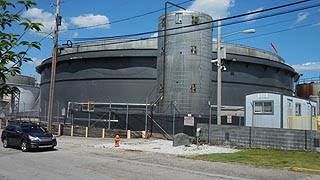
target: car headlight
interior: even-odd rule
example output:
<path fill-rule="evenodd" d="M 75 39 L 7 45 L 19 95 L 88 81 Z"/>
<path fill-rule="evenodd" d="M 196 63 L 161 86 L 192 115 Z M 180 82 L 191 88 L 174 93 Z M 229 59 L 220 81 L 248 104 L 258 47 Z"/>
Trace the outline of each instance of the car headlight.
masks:
<path fill-rule="evenodd" d="M 30 135 L 28 135 L 28 138 L 32 141 L 38 141 L 40 139 L 38 137 L 34 137 Z"/>
<path fill-rule="evenodd" d="M 52 135 L 52 140 L 55 140 L 56 138 L 56 136 L 54 135 Z"/>

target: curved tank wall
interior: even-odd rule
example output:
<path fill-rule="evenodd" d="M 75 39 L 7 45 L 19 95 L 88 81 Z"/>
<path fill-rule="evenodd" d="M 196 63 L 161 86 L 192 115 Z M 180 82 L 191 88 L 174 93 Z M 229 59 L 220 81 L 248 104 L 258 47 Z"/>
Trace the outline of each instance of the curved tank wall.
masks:
<path fill-rule="evenodd" d="M 223 45 L 227 52 L 226 59 L 222 61 L 222 65 L 226 68 L 222 72 L 222 106 L 245 106 L 245 95 L 250 93 L 262 91 L 270 91 L 282 93 L 286 95 L 294 95 L 294 83 L 299 77 L 297 72 L 291 67 L 285 64 L 283 59 L 279 56 L 273 53 L 259 49 L 240 45 L 223 43 Z M 215 104 L 216 100 L 216 93 L 217 75 L 215 66 L 213 63 L 213 93 L 212 104 Z M 213 59 L 216 59 L 216 52 L 217 46 L 215 42 L 213 45 Z"/>
<path fill-rule="evenodd" d="M 66 110 L 68 102 L 103 102 L 107 103 L 111 102 L 116 103 L 145 103 L 147 98 L 150 100 L 154 98 L 156 86 L 156 48 L 156 41 L 151 40 L 147 41 L 142 41 L 111 45 L 115 41 L 109 41 L 102 46 L 96 45 L 102 42 L 88 43 L 84 43 L 74 46 L 77 48 L 67 48 L 61 52 L 58 58 L 56 73 L 56 78 L 54 100 L 54 117 L 62 116 L 62 110 Z M 41 73 L 41 90 L 40 94 L 41 112 L 42 116 L 46 116 L 47 113 L 51 70 L 51 59 L 46 59 L 41 65 L 37 67 L 37 71 Z M 90 46 L 93 44 L 97 46 Z"/>
<path fill-rule="evenodd" d="M 34 77 L 21 75 L 18 75 L 14 76 L 8 76 L 8 78 L 6 82 L 6 84 L 22 85 L 26 85 L 35 86 L 36 82 L 36 79 Z"/>
<path fill-rule="evenodd" d="M 69 101 L 78 102 L 96 101 L 97 102 L 111 102 L 123 103 L 127 102 L 136 103 L 145 103 L 148 96 L 149 102 L 153 102 L 158 98 L 157 69 L 157 57 L 158 53 L 156 40 L 139 41 L 122 43 L 116 43 L 113 41 L 100 41 L 88 43 L 76 44 L 71 48 L 66 48 L 62 51 L 58 58 L 55 91 L 54 114 L 62 114 L 61 109 L 66 108 Z M 245 102 L 245 95 L 251 93 L 259 91 L 271 91 L 280 92 L 286 95 L 293 95 L 293 85 L 298 75 L 293 68 L 283 63 L 283 59 L 274 53 L 254 48 L 231 44 L 223 44 L 227 49 L 227 59 L 223 61 L 226 70 L 222 72 L 222 106 L 244 106 Z M 47 112 L 49 91 L 51 64 L 51 59 L 49 58 L 36 68 L 41 75 L 40 93 L 41 113 L 43 117 Z M 213 69 L 211 86 L 213 87 L 211 103 L 214 105 L 216 101 L 216 66 L 213 64 L 209 66 Z M 212 44 L 212 57 L 215 58 L 216 54 L 216 43 Z"/>
<path fill-rule="evenodd" d="M 212 23 L 197 25 L 198 24 L 212 21 L 212 17 L 204 13 L 189 11 L 174 11 L 160 17 L 158 22 L 159 28 L 157 68 L 158 88 L 158 96 L 162 96 L 161 100 L 157 109 L 159 113 L 168 113 L 165 111 L 171 111 L 170 105 L 171 107 L 173 102 L 177 111 L 182 114 L 202 114 L 203 112 L 207 113 L 208 101 L 212 93 L 211 79 L 212 75 L 211 61 L 212 57 Z M 184 26 L 190 26 L 186 28 L 178 28 Z"/>
<path fill-rule="evenodd" d="M 6 116 L 9 115 L 9 112 L 17 113 L 21 113 L 18 115 L 22 115 L 33 114 L 33 117 L 39 110 L 39 102 L 38 104 L 40 90 L 39 86 L 36 83 L 36 79 L 33 77 L 21 75 L 18 75 L 14 76 L 8 76 L 8 80 L 7 80 L 6 84 L 18 88 L 20 92 L 16 95 L 9 95 L 2 98 L 5 99 L 12 105 L 8 106 L 7 107 Z"/>

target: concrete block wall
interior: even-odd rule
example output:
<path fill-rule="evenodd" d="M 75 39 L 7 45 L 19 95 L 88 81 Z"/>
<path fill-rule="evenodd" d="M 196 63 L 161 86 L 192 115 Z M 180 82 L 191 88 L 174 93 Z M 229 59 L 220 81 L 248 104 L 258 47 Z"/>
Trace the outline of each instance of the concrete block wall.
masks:
<path fill-rule="evenodd" d="M 300 130 L 285 129 L 273 128 L 247 127 L 243 126 L 227 126 L 223 125 L 219 126 L 215 125 L 211 125 L 210 142 L 212 144 L 226 145 L 238 146 L 242 146 L 248 148 L 268 148 L 272 149 L 295 150 L 318 150 L 319 142 L 320 132 L 316 131 Z M 199 123 L 198 127 L 202 128 L 201 139 L 208 141 L 208 124 Z"/>

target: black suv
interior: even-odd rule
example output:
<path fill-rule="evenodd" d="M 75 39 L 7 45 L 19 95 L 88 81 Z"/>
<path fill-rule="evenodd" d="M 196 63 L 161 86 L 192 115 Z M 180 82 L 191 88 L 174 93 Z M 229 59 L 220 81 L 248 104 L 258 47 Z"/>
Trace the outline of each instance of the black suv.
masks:
<path fill-rule="evenodd" d="M 57 145 L 56 137 L 53 135 L 47 132 L 45 129 L 38 125 L 34 123 L 20 123 L 18 124 L 9 124 L 3 131 L 1 136 L 1 140 L 4 148 L 11 147 L 9 146 L 16 147 L 20 147 L 23 152 L 27 151 L 31 148 L 37 148 L 44 147 L 52 149 Z"/>

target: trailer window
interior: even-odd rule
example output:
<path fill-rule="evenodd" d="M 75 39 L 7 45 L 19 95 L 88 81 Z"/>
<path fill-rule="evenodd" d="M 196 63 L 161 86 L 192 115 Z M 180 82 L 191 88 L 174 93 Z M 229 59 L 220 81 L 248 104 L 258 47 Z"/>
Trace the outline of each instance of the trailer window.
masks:
<path fill-rule="evenodd" d="M 312 116 L 316 116 L 316 107 L 314 106 L 312 106 Z"/>
<path fill-rule="evenodd" d="M 256 101 L 258 102 L 254 102 L 254 113 L 259 114 L 272 114 L 273 112 L 273 102 L 271 101 Z"/>
<path fill-rule="evenodd" d="M 264 107 L 263 105 L 264 109 L 263 107 L 265 113 L 272 113 L 272 102 L 264 102 Z"/>
<path fill-rule="evenodd" d="M 301 116 L 301 104 L 300 103 L 296 103 L 295 106 L 295 112 L 296 116 Z"/>

